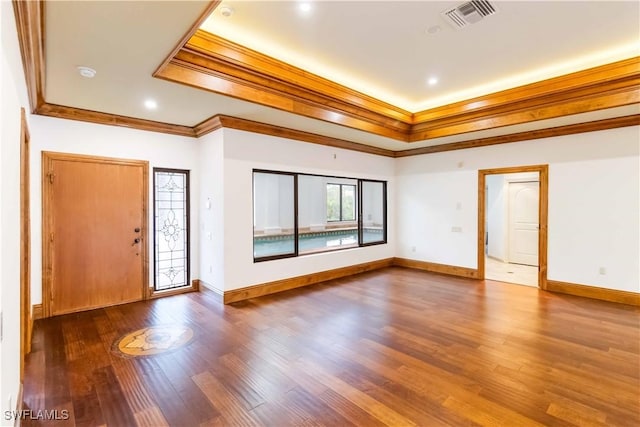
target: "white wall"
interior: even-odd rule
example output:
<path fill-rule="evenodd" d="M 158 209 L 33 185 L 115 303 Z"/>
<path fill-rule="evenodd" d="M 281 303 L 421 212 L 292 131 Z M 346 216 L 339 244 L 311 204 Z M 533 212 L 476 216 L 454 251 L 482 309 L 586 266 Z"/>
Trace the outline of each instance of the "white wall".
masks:
<path fill-rule="evenodd" d="M 253 263 L 253 211 L 251 191 L 253 168 L 356 178 L 369 178 L 389 181 L 388 190 L 390 200 L 395 189 L 393 182 L 394 159 L 346 150 L 235 130 L 224 129 L 224 222 L 225 234 L 224 243 L 225 265 L 224 291 L 291 277 L 377 260 L 394 256 L 394 207 L 389 205 L 388 228 L 388 244 L 323 253 L 260 263 Z"/>
<path fill-rule="evenodd" d="M 224 175 L 223 130 L 219 129 L 199 139 L 199 143 L 200 221 L 199 229 L 193 228 L 193 230 L 199 230 L 200 238 L 200 253 L 199 264 L 200 278 L 204 285 L 221 293 L 224 289 L 225 255 L 224 250 L 225 227 L 224 220 L 224 186 L 223 181 Z M 195 195 L 199 193 L 191 193 Z"/>
<path fill-rule="evenodd" d="M 153 205 L 152 174 L 153 167 L 186 169 L 191 171 L 190 178 L 191 194 L 199 195 L 199 152 L 198 139 L 97 124 L 39 116 L 33 116 L 31 122 L 31 177 L 32 273 L 32 303 L 36 304 L 42 302 L 41 222 L 42 214 L 41 191 L 41 159 L 42 151 L 49 151 L 149 161 L 149 216 L 147 245 L 149 249 L 149 281 L 153 284 L 153 228 Z M 199 218 L 199 197 L 192 197 L 190 209 L 191 217 L 191 279 L 199 278 L 199 243 L 200 233 L 192 231 L 198 230 Z"/>
<path fill-rule="evenodd" d="M 20 194 L 20 107 L 29 112 L 26 84 L 24 79 L 12 5 L 9 1 L 0 1 L 0 35 L 1 39 L 0 88 L 0 303 L 3 319 L 3 337 L 0 352 L 0 390 L 1 424 L 13 424 L 3 419 L 5 411 L 15 409 L 19 387 L 20 345 Z"/>
<path fill-rule="evenodd" d="M 548 279 L 628 291 L 639 292 L 640 232 L 639 228 L 640 144 L 639 126 L 602 131 L 397 159 L 396 170 L 397 256 L 472 268 L 477 268 L 477 187 L 478 169 L 540 164 L 549 164 L 549 214 Z M 451 226 L 462 227 L 462 232 L 452 232 Z M 606 276 L 597 272 L 601 266 L 606 268 Z"/>

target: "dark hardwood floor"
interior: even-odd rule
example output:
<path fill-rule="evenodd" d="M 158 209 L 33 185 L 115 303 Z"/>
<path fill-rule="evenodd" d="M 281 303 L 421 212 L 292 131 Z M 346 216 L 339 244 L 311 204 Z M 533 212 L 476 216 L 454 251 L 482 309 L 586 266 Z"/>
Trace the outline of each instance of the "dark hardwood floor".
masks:
<path fill-rule="evenodd" d="M 547 425 L 640 426 L 640 311 L 635 307 L 544 292 L 529 287 L 446 277 L 408 269 L 390 268 L 226 306 L 211 292 L 194 293 L 41 320 L 35 326 L 33 348 L 26 365 L 24 404 L 31 410 L 69 410 L 67 421 L 26 420 L 22 425 L 197 426 L 326 426 Z M 153 325 L 182 325 L 194 330 L 193 339 L 184 347 L 162 355 L 126 358 L 114 351 L 114 342 L 123 335 Z"/>

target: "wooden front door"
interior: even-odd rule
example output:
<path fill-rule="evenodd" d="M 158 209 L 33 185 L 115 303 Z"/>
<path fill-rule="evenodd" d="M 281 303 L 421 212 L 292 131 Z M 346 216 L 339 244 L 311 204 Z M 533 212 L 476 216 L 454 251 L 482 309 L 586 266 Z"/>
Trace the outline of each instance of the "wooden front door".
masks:
<path fill-rule="evenodd" d="M 44 227 L 43 231 L 44 273 L 43 306 L 46 315 L 52 316 L 141 300 L 146 296 L 147 278 L 146 210 L 147 204 L 148 162 L 71 155 L 55 153 L 43 153 L 43 203 Z"/>

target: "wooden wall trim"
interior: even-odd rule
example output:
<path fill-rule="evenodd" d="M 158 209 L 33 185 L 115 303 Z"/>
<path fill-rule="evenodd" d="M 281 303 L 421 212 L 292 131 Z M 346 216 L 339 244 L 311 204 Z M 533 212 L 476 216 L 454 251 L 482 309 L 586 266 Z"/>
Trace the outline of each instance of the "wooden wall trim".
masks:
<path fill-rule="evenodd" d="M 198 279 L 199 285 L 199 292 L 211 294 L 218 302 L 223 303 L 223 291 L 219 289 L 211 284 L 200 279 Z"/>
<path fill-rule="evenodd" d="M 221 120 L 221 115 L 214 115 L 193 127 L 194 132 L 196 137 L 199 138 L 224 127 Z"/>
<path fill-rule="evenodd" d="M 397 257 L 393 259 L 393 266 L 408 268 L 426 271 L 433 273 L 476 279 L 478 278 L 478 273 L 476 269 L 458 266 L 448 265 L 410 259 Z"/>
<path fill-rule="evenodd" d="M 34 112 L 44 101 L 45 79 L 44 42 L 44 1 L 34 1 L 12 0 L 22 60 L 30 107 L 30 111 Z"/>
<path fill-rule="evenodd" d="M 163 69 L 196 32 L 200 27 L 206 20 L 215 10 L 220 4 L 223 0 L 212 0 L 207 6 L 185 34 L 175 46 L 167 57 L 163 61 L 154 74 Z"/>
<path fill-rule="evenodd" d="M 158 77 L 205 89 L 217 90 L 218 85 L 224 88 L 218 92 L 253 102 L 257 102 L 287 111 L 403 141 L 415 141 L 457 134 L 626 105 L 640 103 L 640 56 L 499 92 L 423 111 L 412 113 L 345 87 L 229 41 L 198 29 L 200 25 L 221 2 L 213 0 L 153 75 Z M 45 1 L 25 1 L 13 0 L 13 4 L 31 112 L 42 115 L 191 137 L 200 136 L 224 126 L 216 115 L 195 126 L 178 125 L 46 103 L 45 99 L 44 22 Z M 226 120 L 231 126 L 261 133 L 391 157 L 403 157 L 586 132 L 640 124 L 640 114 L 616 118 L 433 146 L 396 151 L 381 149 L 358 143 L 230 117 Z M 216 69 L 206 67 L 216 63 Z M 262 97 L 256 100 L 257 92 Z"/>
<path fill-rule="evenodd" d="M 540 189 L 539 194 L 539 215 L 538 260 L 539 265 L 538 276 L 538 288 L 545 290 L 547 282 L 548 207 L 548 165 L 526 165 L 513 167 L 486 169 L 478 171 L 478 212 L 477 257 L 477 278 L 482 280 L 485 279 L 485 257 L 484 253 L 485 231 L 485 219 L 486 215 L 485 208 L 485 201 L 486 193 L 485 188 L 486 176 L 494 174 L 503 174 L 527 172 L 538 172 Z"/>
<path fill-rule="evenodd" d="M 32 320 L 35 321 L 44 318 L 43 311 L 43 307 L 41 303 L 39 304 L 34 304 L 32 307 Z"/>
<path fill-rule="evenodd" d="M 600 120 L 522 132 L 505 135 L 463 141 L 426 147 L 397 151 L 394 152 L 394 157 L 404 157 L 473 148 L 538 139 L 604 130 L 622 127 L 640 125 L 640 114 L 611 118 Z"/>
<path fill-rule="evenodd" d="M 194 128 L 188 126 L 178 125 L 112 114 L 58 105 L 54 104 L 44 103 L 37 108 L 35 113 L 40 115 L 59 118 L 102 124 L 163 133 L 191 137 L 196 137 Z"/>
<path fill-rule="evenodd" d="M 471 114 L 492 112 L 496 114 L 517 110 L 530 109 L 535 106 L 546 104 L 551 104 L 573 98 L 637 86 L 640 75 L 640 57 L 635 57 L 551 78 L 525 85 L 446 105 L 414 113 L 414 123 L 426 123 L 446 118 L 451 119 L 462 116 L 469 118 L 478 117 Z"/>
<path fill-rule="evenodd" d="M 233 78 L 228 79 L 217 71 L 213 71 L 203 66 L 192 64 L 182 59 L 174 59 L 159 73 L 155 77 L 161 78 L 168 81 L 180 83 L 196 88 L 225 95 L 278 109 L 283 111 L 329 122 L 402 141 L 408 141 L 408 131 L 411 125 L 406 125 L 406 130 L 399 130 L 392 120 L 384 119 L 377 120 L 346 110 L 339 109 L 335 100 L 316 96 L 317 99 L 310 100 L 300 97 L 293 98 L 285 93 L 269 86 L 262 86 Z M 209 65 L 216 70 L 218 65 Z"/>
<path fill-rule="evenodd" d="M 416 141 L 527 122 L 625 105 L 640 103 L 640 56 L 499 92 L 411 114 L 401 109 L 198 29 L 200 25 L 219 4 L 219 0 L 213 0 L 153 75 L 196 87 L 217 91 L 216 84 L 228 88 L 219 92 L 254 102 L 256 93 L 262 93 L 257 102 L 287 111 L 403 141 Z M 197 137 L 224 126 L 215 116 L 193 127 L 153 121 L 46 103 L 45 99 L 44 22 L 45 1 L 25 1 L 13 0 L 13 4 L 31 112 L 35 114 L 185 136 Z M 247 131 L 251 127 L 262 133 L 391 157 L 402 157 L 514 142 L 639 124 L 640 114 L 624 117 L 499 136 L 399 151 L 379 149 L 362 144 L 249 121 L 242 124 Z M 240 126 L 240 119 L 235 119 L 234 126 Z M 206 67 L 216 63 L 216 69 Z M 299 132 L 295 136 L 288 131 Z"/>
<path fill-rule="evenodd" d="M 303 131 L 252 121 L 229 116 L 220 115 L 215 117 L 215 121 L 220 123 L 220 127 L 225 128 L 241 130 L 256 133 L 301 141 L 316 144 L 356 151 L 365 153 L 390 157 L 394 157 L 394 151 L 385 149 L 340 139 L 325 136 Z"/>
<path fill-rule="evenodd" d="M 328 99 L 342 110 L 347 111 L 377 120 L 381 120 L 401 130 L 408 130 L 412 120 L 412 114 L 405 110 L 299 68 L 205 31 L 199 29 L 174 57 L 218 72 L 230 80 L 241 81 L 260 87 L 269 87 L 292 97 L 310 100 L 323 100 Z"/>
<path fill-rule="evenodd" d="M 549 291 L 571 295 L 584 297 L 629 305 L 640 306 L 640 293 L 610 289 L 558 281 L 552 280 L 547 280 L 547 290 Z"/>
<path fill-rule="evenodd" d="M 411 113 L 393 106 L 212 34 L 199 29 L 164 67 L 156 72 L 154 76 L 223 94 L 290 112 L 330 122 L 406 142 L 411 142 L 495 128 L 592 111 L 640 103 L 640 57 L 636 57 L 455 103 L 415 113 Z"/>
<path fill-rule="evenodd" d="M 223 299 L 224 304 L 228 304 L 288 290 L 326 281 L 392 266 L 393 258 L 389 258 L 380 260 L 309 274 L 251 286 L 224 292 Z"/>

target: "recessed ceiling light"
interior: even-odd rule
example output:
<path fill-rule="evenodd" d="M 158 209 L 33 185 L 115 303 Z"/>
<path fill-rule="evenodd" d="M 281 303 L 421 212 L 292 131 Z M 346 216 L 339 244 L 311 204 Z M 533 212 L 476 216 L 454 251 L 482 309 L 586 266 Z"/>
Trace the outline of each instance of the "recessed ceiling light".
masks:
<path fill-rule="evenodd" d="M 82 66 L 78 66 L 77 69 L 79 73 L 82 77 L 88 78 L 92 78 L 96 75 L 96 71 L 93 69 L 88 67 Z"/>
<path fill-rule="evenodd" d="M 300 2 L 298 6 L 299 10 L 304 13 L 309 13 L 311 10 L 311 3 L 307 2 Z"/>
<path fill-rule="evenodd" d="M 427 82 L 429 86 L 433 86 L 437 84 L 438 82 L 438 78 L 436 77 L 430 77 Z"/>
<path fill-rule="evenodd" d="M 225 17 L 229 17 L 233 15 L 234 11 L 235 10 L 231 7 L 227 6 L 222 6 L 220 9 L 220 14 Z"/>
<path fill-rule="evenodd" d="M 144 101 L 144 105 L 147 109 L 152 110 L 153 110 L 157 109 L 158 105 L 156 101 L 152 99 L 148 99 Z"/>

